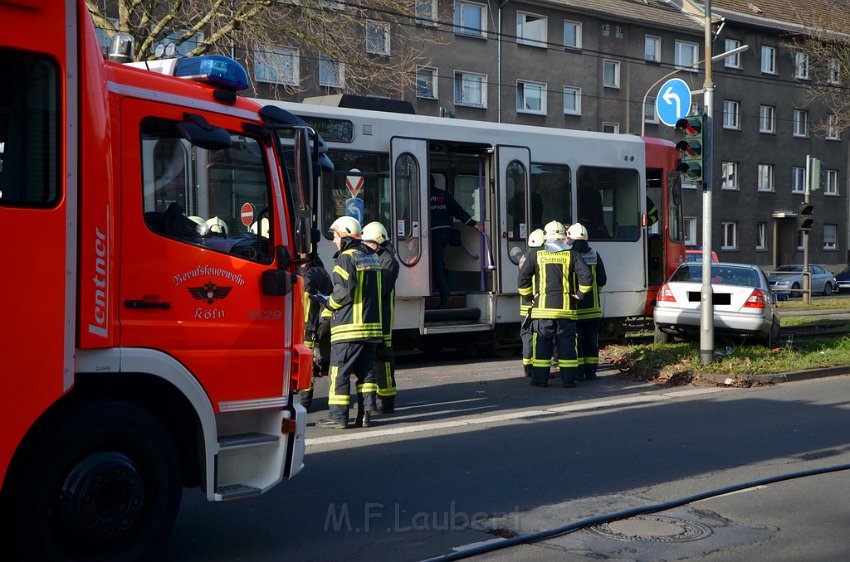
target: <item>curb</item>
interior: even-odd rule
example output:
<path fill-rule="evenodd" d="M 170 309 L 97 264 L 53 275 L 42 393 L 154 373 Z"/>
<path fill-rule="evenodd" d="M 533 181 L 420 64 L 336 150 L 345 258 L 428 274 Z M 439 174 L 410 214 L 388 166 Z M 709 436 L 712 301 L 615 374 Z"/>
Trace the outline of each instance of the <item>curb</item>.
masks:
<path fill-rule="evenodd" d="M 850 366 L 839 366 L 795 372 L 759 375 L 750 375 L 743 377 L 731 377 L 721 374 L 697 374 L 699 378 L 724 385 L 727 379 L 749 382 L 772 383 L 792 382 L 832 376 L 846 375 L 850 374 Z"/>

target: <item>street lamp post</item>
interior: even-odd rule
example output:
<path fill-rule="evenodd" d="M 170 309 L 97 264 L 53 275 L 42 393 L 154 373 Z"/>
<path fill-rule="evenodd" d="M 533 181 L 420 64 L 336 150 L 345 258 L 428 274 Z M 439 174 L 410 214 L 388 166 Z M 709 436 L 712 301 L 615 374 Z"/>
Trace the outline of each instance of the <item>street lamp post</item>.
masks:
<path fill-rule="evenodd" d="M 712 217 L 713 144 L 713 104 L 714 84 L 712 79 L 711 56 L 711 0 L 705 0 L 705 20 L 704 33 L 706 66 L 704 87 L 703 152 L 703 237 L 702 272 L 700 326 L 700 358 L 703 365 L 710 364 L 714 358 L 713 299 L 711 283 Z"/>

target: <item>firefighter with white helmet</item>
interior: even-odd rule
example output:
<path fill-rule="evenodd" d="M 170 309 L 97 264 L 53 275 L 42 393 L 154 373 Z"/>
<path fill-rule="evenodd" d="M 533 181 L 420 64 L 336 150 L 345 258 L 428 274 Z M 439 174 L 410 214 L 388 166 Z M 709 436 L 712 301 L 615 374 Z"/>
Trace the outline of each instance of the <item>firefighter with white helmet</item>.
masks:
<path fill-rule="evenodd" d="M 392 336 L 394 312 L 394 289 L 399 271 L 399 264 L 385 228 L 380 222 L 374 221 L 364 226 L 362 233 L 363 243 L 374 251 L 380 259 L 383 268 L 382 289 L 382 319 L 383 341 L 377 345 L 375 366 L 377 389 L 377 412 L 383 414 L 390 414 L 394 412 L 395 398 L 397 394 L 394 355 L 392 349 Z"/>
<path fill-rule="evenodd" d="M 374 364 L 377 344 L 383 340 L 381 287 L 382 277 L 382 267 L 377 255 L 363 245 L 360 240 L 362 230 L 359 222 L 351 217 L 343 216 L 335 220 L 330 229 L 334 237 L 334 243 L 338 250 L 335 255 L 336 262 L 332 271 L 333 291 L 327 298 L 323 315 L 332 314 L 330 322 L 331 341 L 329 394 L 328 399 L 329 410 L 328 417 L 318 422 L 316 427 L 347 428 L 350 402 L 350 375 L 356 376 L 358 408 L 355 426 L 368 427 L 375 407 L 377 385 L 375 381 Z"/>
<path fill-rule="evenodd" d="M 533 335 L 531 327 L 532 324 L 530 314 L 531 308 L 531 304 L 520 298 L 520 319 L 521 321 L 520 334 L 522 345 L 522 361 L 525 377 L 531 377 L 532 371 L 532 362 L 533 350 L 532 345 Z M 519 268 L 521 269 L 526 261 L 544 244 L 544 231 L 541 229 L 536 229 L 529 234 L 528 239 L 528 247 L 526 251 L 519 259 Z"/>
<path fill-rule="evenodd" d="M 573 250 L 577 252 L 588 266 L 592 275 L 591 292 L 578 305 L 574 312 L 576 321 L 578 357 L 578 365 L 577 380 L 595 380 L 598 367 L 599 343 L 599 326 L 602 315 L 600 292 L 607 282 L 607 277 L 602 259 L 598 252 L 589 245 L 587 229 L 581 223 L 575 223 L 567 229 L 568 242 L 572 244 Z"/>
<path fill-rule="evenodd" d="M 565 242 L 566 228 L 559 221 L 552 221 L 544 227 L 544 245 L 524 262 L 519 274 L 518 285 L 519 293 L 524 302 L 531 305 L 531 315 L 534 333 L 531 386 L 548 387 L 548 376 L 551 364 L 554 343 L 557 349 L 562 385 L 567 388 L 575 387 L 578 363 L 576 352 L 576 325 L 574 313 L 578 303 L 591 290 L 592 276 L 588 267 L 575 252 Z"/>

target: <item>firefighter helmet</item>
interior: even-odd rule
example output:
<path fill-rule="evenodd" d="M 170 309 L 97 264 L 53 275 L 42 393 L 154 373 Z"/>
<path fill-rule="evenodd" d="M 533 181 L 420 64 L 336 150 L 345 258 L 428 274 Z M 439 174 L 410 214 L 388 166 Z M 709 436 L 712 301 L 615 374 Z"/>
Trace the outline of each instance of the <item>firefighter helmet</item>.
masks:
<path fill-rule="evenodd" d="M 358 220 L 352 217 L 347 216 L 343 216 L 336 219 L 332 224 L 330 228 L 331 231 L 339 233 L 340 237 L 349 237 L 360 238 L 361 234 L 361 226 Z"/>
<path fill-rule="evenodd" d="M 362 239 L 366 241 L 371 241 L 381 245 L 389 241 L 387 232 L 384 226 L 379 221 L 374 221 L 364 226 L 362 230 Z"/>
<path fill-rule="evenodd" d="M 563 240 L 565 237 L 565 228 L 563 224 L 557 221 L 551 221 L 545 225 L 544 230 L 544 241 L 554 241 Z"/>
<path fill-rule="evenodd" d="M 536 229 L 529 234 L 528 241 L 528 246 L 533 248 L 542 246 L 544 242 L 544 231 L 541 229 Z"/>
<path fill-rule="evenodd" d="M 587 229 L 583 225 L 579 223 L 575 223 L 568 228 L 567 233 L 568 237 L 574 240 L 587 240 L 588 236 Z"/>

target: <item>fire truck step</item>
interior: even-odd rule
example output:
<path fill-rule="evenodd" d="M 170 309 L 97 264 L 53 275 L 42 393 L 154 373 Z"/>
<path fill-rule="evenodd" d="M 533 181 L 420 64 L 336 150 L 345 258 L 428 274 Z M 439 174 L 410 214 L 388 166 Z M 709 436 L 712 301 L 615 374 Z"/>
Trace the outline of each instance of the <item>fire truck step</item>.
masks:
<path fill-rule="evenodd" d="M 262 491 L 258 488 L 250 486 L 238 484 L 234 484 L 232 485 L 228 485 L 222 486 L 216 489 L 216 493 L 224 500 L 234 499 L 260 495 Z"/>
<path fill-rule="evenodd" d="M 219 445 L 220 449 L 229 449 L 243 447 L 247 447 L 269 443 L 274 443 L 278 441 L 278 436 L 270 434 L 251 432 L 253 433 L 247 433 L 224 436 L 219 437 Z"/>
<path fill-rule="evenodd" d="M 427 323 L 433 322 L 458 321 L 472 322 L 478 320 L 481 314 L 479 308 L 470 308 L 464 307 L 462 308 L 448 308 L 428 310 L 424 310 L 424 321 Z"/>

